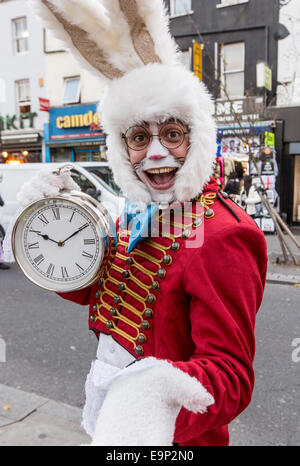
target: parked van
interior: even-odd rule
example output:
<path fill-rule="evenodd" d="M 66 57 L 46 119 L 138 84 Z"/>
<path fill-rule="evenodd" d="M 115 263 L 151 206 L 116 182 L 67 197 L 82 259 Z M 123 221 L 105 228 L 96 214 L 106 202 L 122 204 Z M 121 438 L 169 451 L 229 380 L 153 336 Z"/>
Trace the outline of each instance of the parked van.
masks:
<path fill-rule="evenodd" d="M 125 200 L 118 188 L 115 184 L 110 170 L 107 164 L 100 162 L 82 162 L 80 163 L 74 162 L 71 172 L 72 177 L 76 183 L 80 186 L 81 190 L 91 195 L 104 204 L 114 221 L 120 215 L 124 207 Z M 62 166 L 66 165 L 66 163 L 27 163 L 22 165 L 12 166 L 5 164 L 0 164 L 0 192 L 5 204 L 0 209 L 0 225 L 6 230 L 11 219 L 19 207 L 15 197 L 23 184 L 28 181 L 42 169 L 54 170 Z"/>

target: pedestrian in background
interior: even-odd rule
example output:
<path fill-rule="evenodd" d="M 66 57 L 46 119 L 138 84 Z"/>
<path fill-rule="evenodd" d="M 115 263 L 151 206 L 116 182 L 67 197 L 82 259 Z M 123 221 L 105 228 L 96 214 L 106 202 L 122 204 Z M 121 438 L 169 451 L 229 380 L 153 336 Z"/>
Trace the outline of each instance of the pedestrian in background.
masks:
<path fill-rule="evenodd" d="M 231 199 L 238 203 L 240 202 L 240 180 L 238 176 L 237 172 L 234 172 L 229 175 L 229 178 L 224 189 L 224 191 L 228 194 Z"/>
<path fill-rule="evenodd" d="M 251 175 L 248 175 L 244 177 L 244 187 L 241 194 L 241 204 L 249 216 L 250 215 L 253 219 L 256 215 L 256 205 L 262 202 L 261 201 L 261 200 L 258 193 L 257 192 L 254 185 L 252 185 L 252 179 Z"/>

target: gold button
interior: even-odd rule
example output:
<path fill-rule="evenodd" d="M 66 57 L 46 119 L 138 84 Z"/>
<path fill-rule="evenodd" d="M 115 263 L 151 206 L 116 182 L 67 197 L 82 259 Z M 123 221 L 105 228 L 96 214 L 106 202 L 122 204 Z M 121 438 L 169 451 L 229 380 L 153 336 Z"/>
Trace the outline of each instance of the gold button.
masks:
<path fill-rule="evenodd" d="M 154 317 L 153 316 L 153 311 L 150 309 L 146 309 L 144 313 L 145 317 L 150 318 Z"/>
<path fill-rule="evenodd" d="M 149 294 L 147 298 L 147 302 L 151 304 L 155 303 L 156 299 L 154 295 L 150 294 Z"/>
<path fill-rule="evenodd" d="M 106 328 L 109 329 L 113 328 L 113 322 L 109 320 L 106 322 Z"/>
<path fill-rule="evenodd" d="M 163 258 L 163 260 L 164 264 L 169 265 L 171 263 L 172 259 L 170 255 L 165 255 Z"/>
<path fill-rule="evenodd" d="M 130 277 L 130 272 L 128 270 L 124 270 L 122 273 L 123 278 L 127 278 L 126 279 Z"/>
<path fill-rule="evenodd" d="M 174 251 L 178 251 L 178 250 L 180 246 L 179 242 L 173 242 L 171 246 L 171 249 Z"/>
<path fill-rule="evenodd" d="M 144 320 L 143 320 L 141 324 L 141 328 L 145 329 L 143 330 L 148 330 L 150 327 L 150 325 L 148 321 Z"/>
<path fill-rule="evenodd" d="M 157 281 L 153 281 L 152 284 L 153 291 L 154 290 L 156 291 L 159 290 L 159 283 Z"/>
<path fill-rule="evenodd" d="M 191 232 L 190 231 L 186 229 L 187 230 L 184 230 L 182 234 L 182 238 L 186 238 L 185 239 L 189 237 L 191 234 Z"/>
<path fill-rule="evenodd" d="M 210 218 L 214 216 L 214 211 L 211 209 L 207 209 L 209 210 L 206 210 L 204 214 L 206 218 Z"/>
<path fill-rule="evenodd" d="M 139 334 L 138 339 L 139 343 L 144 344 L 146 341 L 146 336 L 143 334 Z"/>
<path fill-rule="evenodd" d="M 139 345 L 135 347 L 135 353 L 140 356 L 141 355 L 142 355 L 144 351 L 142 347 L 142 346 Z"/>
<path fill-rule="evenodd" d="M 202 220 L 199 216 L 199 218 L 195 219 L 193 223 L 193 226 L 196 227 L 202 224 Z"/>
<path fill-rule="evenodd" d="M 162 268 L 160 268 L 157 273 L 158 278 L 164 278 L 166 274 L 166 270 Z"/>

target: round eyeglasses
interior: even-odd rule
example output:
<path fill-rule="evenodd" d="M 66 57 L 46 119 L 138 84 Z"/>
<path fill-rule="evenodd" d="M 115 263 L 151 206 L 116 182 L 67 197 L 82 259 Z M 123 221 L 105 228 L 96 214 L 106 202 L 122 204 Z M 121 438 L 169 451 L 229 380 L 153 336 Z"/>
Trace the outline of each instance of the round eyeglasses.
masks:
<path fill-rule="evenodd" d="M 176 149 L 182 145 L 184 141 L 186 135 L 190 133 L 190 131 L 186 131 L 179 123 L 166 123 L 162 125 L 158 135 L 152 134 L 147 127 L 143 126 L 136 126 L 130 127 L 122 137 L 126 142 L 127 147 L 135 151 L 139 151 L 147 149 L 154 137 L 158 137 L 162 145 L 168 149 Z"/>

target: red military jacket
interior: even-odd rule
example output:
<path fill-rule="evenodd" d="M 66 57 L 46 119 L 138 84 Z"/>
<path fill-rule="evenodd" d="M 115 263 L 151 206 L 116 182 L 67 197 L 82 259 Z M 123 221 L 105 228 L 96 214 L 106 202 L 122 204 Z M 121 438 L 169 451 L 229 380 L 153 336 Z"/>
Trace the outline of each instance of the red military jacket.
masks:
<path fill-rule="evenodd" d="M 178 216 L 166 218 L 166 211 L 159 214 L 158 229 L 163 230 L 166 225 L 170 227 L 168 232 L 141 241 L 129 254 L 127 250 L 130 232 L 117 225 L 118 242 L 116 247 L 111 247 L 101 268 L 99 280 L 88 288 L 70 293 L 60 294 L 63 298 L 85 305 L 89 304 L 89 326 L 101 339 L 101 333 L 110 334 L 116 341 L 137 358 L 152 356 L 170 361 L 176 367 L 197 378 L 216 400 L 205 414 L 195 414 L 182 408 L 177 418 L 174 439 L 175 443 L 182 446 L 203 445 L 229 445 L 228 425 L 250 402 L 254 384 L 253 362 L 255 350 L 254 330 L 256 314 L 262 301 L 267 265 L 266 243 L 264 236 L 255 223 L 243 210 L 219 191 L 216 182 L 212 179 L 203 192 L 184 213 L 179 223 Z"/>

